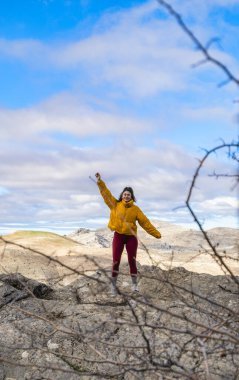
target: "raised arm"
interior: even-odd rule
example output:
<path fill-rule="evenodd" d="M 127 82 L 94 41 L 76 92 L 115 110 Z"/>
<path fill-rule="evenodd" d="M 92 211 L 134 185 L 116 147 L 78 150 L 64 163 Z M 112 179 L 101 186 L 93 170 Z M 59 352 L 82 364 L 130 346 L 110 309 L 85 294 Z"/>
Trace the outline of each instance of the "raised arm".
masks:
<path fill-rule="evenodd" d="M 99 188 L 101 194 L 105 202 L 110 209 L 112 209 L 116 206 L 117 202 L 116 198 L 114 197 L 106 186 L 104 182 L 101 178 L 101 177 L 100 173 L 96 173 L 95 176 L 97 180 L 97 184 Z"/>

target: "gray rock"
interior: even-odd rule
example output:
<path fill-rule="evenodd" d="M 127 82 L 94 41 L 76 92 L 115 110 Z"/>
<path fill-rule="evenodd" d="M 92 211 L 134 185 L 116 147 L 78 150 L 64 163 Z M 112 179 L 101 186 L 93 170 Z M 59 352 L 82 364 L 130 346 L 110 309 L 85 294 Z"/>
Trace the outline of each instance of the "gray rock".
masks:
<path fill-rule="evenodd" d="M 235 379 L 238 372 L 239 347 L 237 334 L 239 305 L 237 287 L 234 281 L 229 276 L 215 276 L 193 273 L 179 267 L 166 272 L 157 267 L 140 266 L 139 294 L 131 293 L 130 279 L 121 273 L 118 279 L 119 296 L 113 297 L 108 293 L 110 281 L 107 272 L 100 270 L 90 277 L 82 277 L 66 287 L 55 287 L 46 299 L 29 297 L 4 305 L 0 311 L 0 356 L 9 360 L 4 364 L 7 376 L 25 380 L 43 379 L 66 380 L 108 378 L 129 380 L 138 378 L 151 380 L 164 378 L 185 380 L 190 377 L 200 379 L 206 378 L 206 367 L 211 379 Z M 25 278 L 25 282 L 31 283 L 30 279 Z"/>
<path fill-rule="evenodd" d="M 23 294 L 27 294 L 31 295 L 31 294 L 38 298 L 44 298 L 52 292 L 52 288 L 45 284 L 35 280 L 29 279 L 25 277 L 19 273 L 13 273 L 11 274 L 0 274 L 0 281 L 8 285 L 17 290 L 22 291 Z"/>
<path fill-rule="evenodd" d="M 0 380 L 4 380 L 5 378 L 6 373 L 4 368 L 0 363 Z"/>

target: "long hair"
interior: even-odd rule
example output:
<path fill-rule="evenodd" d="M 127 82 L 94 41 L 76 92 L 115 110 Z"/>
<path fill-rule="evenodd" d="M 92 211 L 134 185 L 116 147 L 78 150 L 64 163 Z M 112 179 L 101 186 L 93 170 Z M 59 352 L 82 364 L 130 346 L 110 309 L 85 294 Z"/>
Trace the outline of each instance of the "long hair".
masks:
<path fill-rule="evenodd" d="M 122 201 L 122 197 L 124 192 L 126 191 L 130 192 L 132 200 L 135 202 L 136 202 L 136 200 L 133 189 L 130 187 L 125 187 L 121 193 L 118 199 L 118 202 Z"/>

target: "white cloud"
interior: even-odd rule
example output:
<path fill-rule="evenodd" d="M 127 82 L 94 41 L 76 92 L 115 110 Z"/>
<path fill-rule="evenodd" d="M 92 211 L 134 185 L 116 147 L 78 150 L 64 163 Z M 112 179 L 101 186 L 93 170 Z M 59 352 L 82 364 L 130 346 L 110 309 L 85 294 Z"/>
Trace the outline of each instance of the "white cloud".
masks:
<path fill-rule="evenodd" d="M 120 135 L 128 134 L 134 132 L 139 133 L 146 129 L 150 129 L 151 127 L 149 122 L 146 123 L 138 119 L 125 115 L 118 115 L 117 111 L 113 112 L 100 110 L 90 106 L 78 99 L 66 94 L 62 94 L 46 101 L 40 105 L 29 108 L 12 110 L 13 109 L 0 109 L 0 122 L 1 126 L 0 135 L 1 138 L 8 138 L 19 141 L 23 140 L 25 141 L 33 139 L 40 136 L 44 139 L 44 134 L 49 134 L 53 132 L 67 133 L 82 137 L 113 134 Z"/>
<path fill-rule="evenodd" d="M 198 219 L 203 225 L 204 229 L 208 229 L 213 228 L 217 226 L 221 227 L 238 228 L 238 201 L 236 197 L 230 196 L 215 196 L 215 198 L 207 199 L 202 202 L 192 202 L 191 207 Z"/>
<path fill-rule="evenodd" d="M 52 42 L 47 44 L 42 42 L 29 40 L 14 41 L 0 40 L 0 51 L 2 55 L 9 55 L 15 58 L 21 59 L 33 66 L 47 70 L 51 69 L 68 70 L 74 69 L 76 78 L 85 74 L 88 80 L 95 84 L 105 82 L 112 84 L 135 97 L 153 95 L 162 91 L 177 91 L 183 89 L 188 85 L 189 67 L 200 59 L 200 53 L 192 51 L 190 43 L 184 34 L 172 20 L 159 20 L 154 13 L 158 6 L 152 2 L 141 7 L 134 8 L 130 11 L 124 11 L 108 15 L 107 21 L 101 21 L 92 35 L 79 41 L 69 42 L 60 41 L 56 43 Z"/>
<path fill-rule="evenodd" d="M 183 110 L 182 113 L 183 116 L 195 121 L 207 121 L 207 122 L 212 120 L 221 122 L 224 121 L 230 123 L 232 123 L 233 119 L 233 113 L 232 106 L 230 109 L 227 105 L 226 105 L 219 106 L 207 106 L 209 107 L 188 108 Z"/>
<path fill-rule="evenodd" d="M 75 152 L 71 146 L 65 147 L 64 156 L 59 152 L 53 155 L 50 149 L 44 153 L 36 152 L 33 158 L 29 157 L 21 162 L 18 152 L 13 159 L 10 151 L 1 166 L 1 184 L 9 189 L 9 193 L 2 194 L 2 200 L 4 207 L 1 213 L 1 224 L 19 222 L 35 224 L 46 219 L 53 227 L 60 223 L 64 224 L 85 222 L 87 227 L 87 220 L 102 218 L 106 219 L 110 212 L 103 202 L 95 184 L 89 179 L 89 175 L 94 176 L 95 171 L 100 171 L 113 194 L 117 197 L 124 186 L 129 185 L 134 188 L 139 205 L 149 217 L 157 217 L 162 220 L 170 220 L 175 222 L 186 221 L 189 217 L 179 211 L 173 211 L 174 207 L 184 206 L 187 193 L 192 175 L 195 169 L 195 159 L 175 145 L 159 141 L 154 147 L 146 148 L 118 142 L 113 146 L 95 149 L 91 147 L 84 151 Z M 232 213 L 235 208 L 233 196 L 229 198 L 225 196 L 217 198 L 218 186 L 203 174 L 202 179 L 203 186 L 199 186 L 200 194 L 193 198 L 200 215 L 210 218 L 218 213 L 226 214 L 230 208 Z M 228 186 L 228 182 L 220 183 L 220 192 L 224 194 Z M 160 151 L 157 146 L 161 146 Z"/>
<path fill-rule="evenodd" d="M 203 203 L 203 209 L 206 210 L 210 211 L 214 213 L 217 211 L 226 212 L 230 212 L 230 209 L 235 211 L 239 205 L 238 202 L 238 201 L 235 197 L 223 196 L 221 197 L 215 197 L 214 199 L 206 200 Z"/>
<path fill-rule="evenodd" d="M 38 69 L 50 72 L 52 70 L 74 71 L 74 81 L 81 80 L 83 76 L 91 85 L 104 84 L 115 86 L 119 93 L 126 93 L 135 98 L 155 95 L 167 91 L 177 92 L 192 87 L 192 72 L 189 67 L 202 59 L 202 54 L 198 51 L 193 50 L 193 44 L 172 18 L 166 19 L 160 19 L 157 12 L 161 9 L 154 0 L 140 6 L 114 13 L 109 13 L 101 19 L 93 30 L 91 35 L 83 39 L 71 41 L 55 41 L 45 42 L 30 40 L 0 40 L 0 54 L 17 58 Z M 202 41 L 206 43 L 210 38 L 214 37 L 213 26 L 208 26 L 208 19 L 203 26 L 202 20 L 196 20 L 193 29 Z M 195 1 L 194 7 L 191 2 L 185 2 L 182 9 L 183 13 L 190 10 L 193 14 L 208 13 L 211 6 L 204 2 Z M 224 63 L 234 69 L 238 70 L 238 64 L 230 55 L 215 48 L 209 52 Z M 193 76 L 198 76 L 202 73 L 211 72 L 213 65 L 204 65 L 194 70 Z M 221 80 L 225 80 L 223 73 L 218 70 Z M 175 7 L 179 7 L 177 1 Z"/>

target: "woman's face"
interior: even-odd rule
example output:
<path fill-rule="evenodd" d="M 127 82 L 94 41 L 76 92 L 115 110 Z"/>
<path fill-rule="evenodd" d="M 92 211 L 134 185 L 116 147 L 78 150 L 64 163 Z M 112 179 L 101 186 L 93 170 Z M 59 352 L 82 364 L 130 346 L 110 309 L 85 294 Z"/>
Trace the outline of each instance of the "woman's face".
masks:
<path fill-rule="evenodd" d="M 128 191 L 124 191 L 122 195 L 122 198 L 125 202 L 129 202 L 132 198 L 131 193 Z"/>

